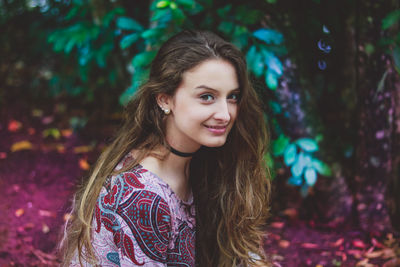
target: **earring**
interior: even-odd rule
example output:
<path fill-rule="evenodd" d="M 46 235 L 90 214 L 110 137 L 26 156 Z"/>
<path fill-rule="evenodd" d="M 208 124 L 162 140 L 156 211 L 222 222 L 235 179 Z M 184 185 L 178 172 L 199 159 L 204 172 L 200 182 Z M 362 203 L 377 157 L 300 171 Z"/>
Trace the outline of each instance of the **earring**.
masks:
<path fill-rule="evenodd" d="M 160 107 L 161 109 L 165 114 L 166 115 L 170 114 L 170 109 L 166 108 Z"/>

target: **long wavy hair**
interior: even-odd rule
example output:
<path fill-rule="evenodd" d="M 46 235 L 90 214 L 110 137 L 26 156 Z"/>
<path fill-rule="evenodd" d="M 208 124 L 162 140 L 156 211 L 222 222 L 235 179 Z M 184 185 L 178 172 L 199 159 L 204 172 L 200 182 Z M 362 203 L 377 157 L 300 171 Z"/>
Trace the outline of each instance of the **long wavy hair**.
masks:
<path fill-rule="evenodd" d="M 161 145 L 168 147 L 165 137 L 165 116 L 158 106 L 156 100 L 157 94 L 164 93 L 173 96 L 181 81 L 184 72 L 209 59 L 220 59 L 231 63 L 235 68 L 240 88 L 240 98 L 238 102 L 238 115 L 225 144 L 221 147 L 215 148 L 202 147 L 193 157 L 190 164 L 190 181 L 197 211 L 196 216 L 196 266 L 235 266 L 239 264 L 251 265 L 256 262 L 269 265 L 267 258 L 263 253 L 262 244 L 264 228 L 269 212 L 270 187 L 268 170 L 264 163 L 264 156 L 268 140 L 261 108 L 255 91 L 250 84 L 247 72 L 246 62 L 241 52 L 233 45 L 210 32 L 185 30 L 172 37 L 162 45 L 151 65 L 149 79 L 141 87 L 125 109 L 124 123 L 112 142 L 100 156 L 89 178 L 75 194 L 71 219 L 66 223 L 61 248 L 64 266 L 68 266 L 73 257 L 78 253 L 79 261 L 83 260 L 96 264 L 96 254 L 91 243 L 93 215 L 96 202 L 103 184 L 108 176 L 116 174 L 115 167 L 127 153 L 133 150 L 137 151 L 135 161 L 118 172 L 129 170 L 149 154 L 161 159 L 166 156 L 153 153 Z"/>

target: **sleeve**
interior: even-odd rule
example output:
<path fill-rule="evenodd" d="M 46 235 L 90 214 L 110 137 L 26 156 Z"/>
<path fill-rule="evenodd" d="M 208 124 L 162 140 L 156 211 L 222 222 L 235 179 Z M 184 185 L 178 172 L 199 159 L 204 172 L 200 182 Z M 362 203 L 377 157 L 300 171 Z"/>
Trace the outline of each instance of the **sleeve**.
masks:
<path fill-rule="evenodd" d="M 167 266 L 167 250 L 170 242 L 171 234 L 171 216 L 169 207 L 166 201 L 158 194 L 143 188 L 139 190 L 130 188 L 122 184 L 116 183 L 107 190 L 103 190 L 96 205 L 93 240 L 93 246 L 97 254 L 101 266 Z"/>

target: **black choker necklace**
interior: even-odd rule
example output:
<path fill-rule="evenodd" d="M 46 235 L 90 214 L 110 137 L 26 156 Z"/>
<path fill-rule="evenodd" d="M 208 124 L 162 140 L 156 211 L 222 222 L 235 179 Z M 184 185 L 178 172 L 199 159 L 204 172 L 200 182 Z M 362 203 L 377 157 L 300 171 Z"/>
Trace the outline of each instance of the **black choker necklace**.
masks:
<path fill-rule="evenodd" d="M 181 152 L 177 150 L 172 147 L 170 147 L 170 151 L 174 154 L 178 156 L 185 157 L 189 157 L 193 156 L 196 152 L 189 153 Z"/>

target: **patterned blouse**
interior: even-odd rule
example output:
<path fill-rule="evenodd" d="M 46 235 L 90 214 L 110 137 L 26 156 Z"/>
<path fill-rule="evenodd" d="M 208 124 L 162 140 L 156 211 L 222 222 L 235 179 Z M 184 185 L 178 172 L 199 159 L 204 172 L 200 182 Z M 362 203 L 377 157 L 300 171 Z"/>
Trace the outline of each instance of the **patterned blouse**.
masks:
<path fill-rule="evenodd" d="M 103 267 L 110 266 L 195 266 L 195 210 L 192 194 L 187 202 L 181 201 L 166 183 L 153 173 L 145 169 L 141 165 L 137 165 L 133 169 L 108 178 L 101 190 L 95 210 L 93 238 L 92 243 L 98 259 L 98 264 Z M 133 157 L 129 154 L 115 169 L 121 169 Z M 80 266 L 79 261 L 76 256 L 71 266 Z M 90 266 L 88 263 L 83 265 Z"/>

